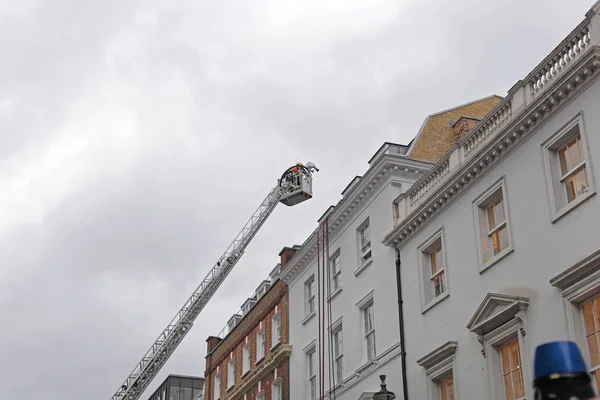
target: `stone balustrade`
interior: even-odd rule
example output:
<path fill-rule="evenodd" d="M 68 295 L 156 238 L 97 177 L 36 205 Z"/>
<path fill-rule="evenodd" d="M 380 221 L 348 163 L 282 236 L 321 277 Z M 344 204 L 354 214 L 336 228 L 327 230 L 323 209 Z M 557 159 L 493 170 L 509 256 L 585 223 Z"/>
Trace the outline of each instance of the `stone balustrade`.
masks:
<path fill-rule="evenodd" d="M 446 178 L 466 162 L 470 161 L 486 143 L 498 136 L 511 121 L 518 116 L 544 92 L 551 84 L 577 64 L 578 59 L 600 41 L 600 1 L 597 1 L 585 18 L 524 80 L 520 80 L 509 92 L 507 96 L 464 137 L 449 150 L 447 154 L 426 173 L 405 193 L 401 212 L 398 217 L 397 223 L 426 201 L 429 196 L 447 180 Z"/>

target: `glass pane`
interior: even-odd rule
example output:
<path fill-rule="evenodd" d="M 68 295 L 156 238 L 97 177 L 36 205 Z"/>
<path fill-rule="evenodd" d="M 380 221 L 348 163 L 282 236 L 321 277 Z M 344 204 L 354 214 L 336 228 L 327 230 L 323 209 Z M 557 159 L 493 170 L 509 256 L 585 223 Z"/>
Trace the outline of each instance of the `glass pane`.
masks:
<path fill-rule="evenodd" d="M 169 400 L 179 400 L 179 392 L 180 388 L 177 386 L 175 387 L 171 387 L 170 389 L 169 396 Z"/>
<path fill-rule="evenodd" d="M 494 213 L 494 209 L 493 205 L 489 205 L 487 209 L 488 223 L 488 230 L 491 230 L 496 226 Z"/>
<path fill-rule="evenodd" d="M 515 396 L 512 384 L 512 381 L 511 374 L 509 374 L 504 376 L 504 383 L 506 396 L 506 400 L 515 400 Z"/>
<path fill-rule="evenodd" d="M 505 375 L 509 373 L 510 371 L 509 346 L 505 345 L 501 347 L 501 353 L 503 370 L 503 374 Z"/>
<path fill-rule="evenodd" d="M 444 293 L 444 272 L 442 272 L 434 278 L 434 292 L 436 297 Z"/>
<path fill-rule="evenodd" d="M 596 387 L 599 388 L 600 388 L 600 370 L 597 370 L 593 372 L 594 378 L 596 383 Z"/>
<path fill-rule="evenodd" d="M 512 373 L 513 381 L 513 386 L 516 398 L 519 398 L 524 396 L 524 387 L 522 375 L 522 368 L 518 368 L 517 370 Z"/>
<path fill-rule="evenodd" d="M 587 180 L 585 170 L 585 166 L 584 166 L 577 170 L 577 172 L 573 175 L 575 175 L 574 179 L 574 183 L 576 194 L 577 195 L 582 195 L 584 190 L 587 186 Z"/>
<path fill-rule="evenodd" d="M 566 147 L 563 147 L 559 152 L 559 156 L 561 171 L 561 175 L 563 175 L 564 176 L 568 171 L 569 173 L 569 168 L 566 151 Z"/>
<path fill-rule="evenodd" d="M 593 309 L 593 304 L 592 302 L 588 302 L 583 305 L 582 310 L 583 308 L 584 323 L 586 336 L 591 334 L 591 333 L 595 332 L 594 316 Z"/>
<path fill-rule="evenodd" d="M 501 198 L 498 203 L 494 208 L 495 214 L 495 221 L 497 225 L 498 225 L 503 222 L 504 222 L 505 218 L 504 210 L 503 201 Z"/>
<path fill-rule="evenodd" d="M 434 252 L 430 254 L 429 259 L 430 257 L 431 270 L 431 274 L 433 275 L 435 274 L 437 270 L 437 266 L 436 253 Z"/>
<path fill-rule="evenodd" d="M 595 320 L 594 331 L 596 331 L 600 330 L 600 297 L 598 297 L 592 300 L 593 311 L 592 314 Z"/>
<path fill-rule="evenodd" d="M 436 261 L 437 269 L 440 270 L 444 268 L 443 258 L 442 255 L 442 250 L 440 246 L 436 252 Z"/>
<path fill-rule="evenodd" d="M 585 159 L 585 155 L 583 150 L 582 139 L 581 141 L 581 136 L 578 136 L 577 140 L 578 142 L 579 156 L 581 161 L 584 161 Z"/>
<path fill-rule="evenodd" d="M 511 370 L 516 370 L 514 369 L 520 368 L 520 361 L 519 350 L 518 339 L 514 339 L 510 344 L 510 349 L 511 355 L 510 353 L 511 363 Z"/>
<path fill-rule="evenodd" d="M 499 233 L 500 232 L 496 231 L 491 236 L 493 248 L 493 253 L 494 255 L 498 254 L 501 250 L 500 243 Z"/>
<path fill-rule="evenodd" d="M 448 400 L 447 393 L 446 381 L 445 379 L 440 381 L 440 388 L 441 396 L 441 400 Z"/>
<path fill-rule="evenodd" d="M 571 175 L 567 178 L 566 178 L 564 182 L 566 190 L 567 197 L 567 201 L 570 202 L 574 200 L 575 198 L 575 188 L 574 175 Z"/>
<path fill-rule="evenodd" d="M 569 143 L 569 157 L 570 167 L 573 168 L 580 163 L 581 163 L 582 159 L 580 155 L 578 140 L 576 139 Z"/>
<path fill-rule="evenodd" d="M 597 334 L 595 333 L 587 337 L 588 349 L 590 357 L 590 362 L 591 366 L 596 366 L 600 364 L 600 352 L 598 344 Z"/>

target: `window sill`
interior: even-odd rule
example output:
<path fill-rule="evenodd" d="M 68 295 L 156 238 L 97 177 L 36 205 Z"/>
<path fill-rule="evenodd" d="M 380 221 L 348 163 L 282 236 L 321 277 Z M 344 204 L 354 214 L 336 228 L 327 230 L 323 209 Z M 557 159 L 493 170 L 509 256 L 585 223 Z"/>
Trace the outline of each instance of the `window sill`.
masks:
<path fill-rule="evenodd" d="M 329 302 L 335 298 L 338 294 L 342 292 L 343 288 L 343 286 L 339 286 L 338 288 L 333 291 L 327 299 L 328 303 Z"/>
<path fill-rule="evenodd" d="M 226 392 L 228 392 L 233 389 L 235 385 L 233 385 L 229 386 L 226 390 Z"/>
<path fill-rule="evenodd" d="M 482 265 L 480 265 L 480 274 L 486 271 L 505 257 L 514 251 L 514 247 L 511 245 L 490 259 L 489 261 Z"/>
<path fill-rule="evenodd" d="M 357 276 L 364 271 L 367 267 L 371 265 L 373 261 L 373 258 L 371 258 L 366 261 L 353 272 L 354 276 Z"/>
<path fill-rule="evenodd" d="M 554 223 L 574 209 L 583 203 L 591 197 L 596 194 L 596 189 L 589 191 L 581 197 L 570 203 L 564 206 L 552 214 L 551 223 Z"/>
<path fill-rule="evenodd" d="M 437 297 L 426 304 L 422 307 L 422 314 L 426 313 L 429 310 L 444 300 L 449 297 L 449 292 L 447 289 L 447 291 Z"/>
<path fill-rule="evenodd" d="M 304 325 L 309 322 L 312 318 L 316 316 L 316 311 L 313 311 L 313 312 L 307 315 L 301 322 L 302 325 Z"/>

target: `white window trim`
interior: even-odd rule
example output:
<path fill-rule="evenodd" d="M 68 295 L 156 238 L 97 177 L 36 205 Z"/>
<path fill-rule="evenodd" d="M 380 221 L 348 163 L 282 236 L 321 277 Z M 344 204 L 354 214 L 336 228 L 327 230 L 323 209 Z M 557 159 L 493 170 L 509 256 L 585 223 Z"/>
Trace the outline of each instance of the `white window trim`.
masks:
<path fill-rule="evenodd" d="M 331 325 L 329 330 L 330 338 L 333 348 L 334 358 L 333 362 L 335 387 L 339 387 L 344 381 L 344 337 L 342 316 Z M 341 356 L 336 357 L 335 352 L 335 346 L 334 335 L 339 332 L 341 332 L 342 338 L 342 345 Z M 336 377 L 337 372 L 336 363 L 338 358 L 342 358 L 342 373 L 338 380 L 337 375 Z"/>
<path fill-rule="evenodd" d="M 358 320 L 359 324 L 358 328 L 358 332 L 361 332 L 361 340 L 362 346 L 359 347 L 360 358 L 364 367 L 376 361 L 377 359 L 377 331 L 378 333 L 377 324 L 377 318 L 374 305 L 375 301 L 374 296 L 374 288 L 355 304 L 356 305 L 360 313 Z M 370 359 L 368 359 L 368 349 L 367 334 L 365 331 L 365 309 L 372 304 L 373 306 L 374 323 L 373 327 L 375 346 L 375 355 Z"/>
<path fill-rule="evenodd" d="M 341 253 L 339 248 L 334 253 L 329 259 L 329 270 L 330 284 L 331 292 L 328 299 L 332 298 L 343 289 L 343 285 L 341 269 Z M 338 269 L 334 275 L 332 268 L 334 265 L 333 261 L 337 258 L 339 259 L 338 264 Z M 336 289 L 334 285 L 336 275 L 339 276 L 339 285 Z"/>
<path fill-rule="evenodd" d="M 579 112 L 554 134 L 541 144 L 547 192 L 550 202 L 550 221 L 554 223 L 591 197 L 596 194 L 596 188 L 592 162 L 588 145 L 587 133 L 585 127 L 583 112 Z M 551 160 L 550 154 L 556 150 L 553 150 L 557 143 L 564 140 L 565 136 L 571 129 L 578 125 L 582 143 L 585 158 L 586 174 L 588 179 L 589 187 L 586 193 L 579 198 L 563 206 L 559 209 L 556 203 L 555 190 L 555 180 L 553 179 L 551 163 L 557 160 Z"/>
<path fill-rule="evenodd" d="M 473 209 L 475 225 L 475 235 L 478 258 L 479 272 L 482 273 L 497 263 L 509 254 L 514 251 L 514 245 L 512 233 L 512 226 L 510 216 L 510 208 L 508 204 L 508 194 L 506 186 L 506 179 L 504 175 L 499 179 L 473 201 Z M 503 199 L 504 214 L 507 227 L 508 243 L 506 248 L 492 257 L 485 263 L 484 258 L 483 251 L 481 247 L 480 228 L 480 222 L 481 209 L 484 208 L 483 204 L 487 204 L 490 200 L 493 193 L 496 192 L 500 187 Z"/>
<path fill-rule="evenodd" d="M 505 399 L 501 362 L 501 357 L 498 347 L 514 337 L 518 338 L 521 361 L 525 398 L 531 399 L 535 397 L 531 387 L 526 383 L 533 381 L 530 368 L 532 362 L 526 337 L 527 325 L 526 311 L 529 304 L 529 298 L 489 293 L 484 300 L 467 326 L 470 331 L 477 334 L 477 338 L 482 346 L 482 354 L 486 359 L 487 363 L 489 398 Z M 495 307 L 496 303 L 500 306 Z M 503 307 L 500 303 L 504 303 Z"/>
<path fill-rule="evenodd" d="M 259 364 L 258 363 L 265 358 L 266 348 L 266 330 L 262 325 L 257 332 L 256 339 L 256 359 L 255 364 Z M 263 340 L 262 350 L 259 354 L 259 349 L 261 348 L 260 343 L 258 338 L 260 334 L 261 336 L 262 334 Z"/>
<path fill-rule="evenodd" d="M 274 400 L 282 400 L 283 395 L 282 386 L 282 378 L 280 377 L 276 377 L 271 384 L 271 399 Z M 275 387 L 278 387 L 279 394 L 279 398 L 274 398 Z"/>
<path fill-rule="evenodd" d="M 356 230 L 358 263 L 358 267 L 354 274 L 357 275 L 366 267 L 366 265 L 371 263 L 373 259 L 373 248 L 372 231 L 369 217 L 367 217 L 358 227 Z M 369 240 L 370 242 L 368 250 L 363 252 L 361 242 L 361 232 L 367 225 L 369 228 Z M 369 252 L 372 252 L 369 258 L 363 261 L 362 259 L 364 255 Z"/>
<path fill-rule="evenodd" d="M 265 398 L 265 393 L 264 389 L 261 390 L 257 392 L 255 399 L 258 400 L 264 400 Z"/>
<path fill-rule="evenodd" d="M 582 303 L 600 294 L 600 248 L 550 280 L 551 284 L 561 290 L 563 298 L 564 310 L 567 325 L 568 335 L 568 339 L 574 341 L 582 350 L 587 366 L 591 364 L 584 328 L 583 315 L 581 308 Z"/>
<path fill-rule="evenodd" d="M 246 342 L 242 348 L 242 373 L 241 375 L 242 377 L 249 373 L 251 369 L 251 341 L 247 338 L 246 337 Z M 246 357 L 246 348 L 248 356 Z M 246 359 L 247 361 L 248 359 L 247 364 L 246 363 Z"/>
<path fill-rule="evenodd" d="M 304 367 L 305 375 L 305 381 L 304 379 L 305 384 L 302 386 L 306 389 L 306 394 L 305 398 L 310 399 L 311 394 L 310 392 L 311 388 L 310 383 L 311 376 L 309 376 L 309 369 L 308 358 L 309 354 L 313 353 L 313 357 L 315 357 L 317 348 L 316 343 L 316 339 L 313 339 L 308 345 L 304 347 L 303 351 L 305 358 L 305 369 Z M 313 372 L 315 380 L 315 386 L 317 389 L 319 384 L 318 381 L 318 375 L 316 369 L 318 361 L 319 360 L 315 360 L 315 369 Z M 315 392 L 315 397 L 318 398 L 318 391 Z"/>
<path fill-rule="evenodd" d="M 303 285 L 304 295 L 304 317 L 302 321 L 302 325 L 304 325 L 311 319 L 316 315 L 317 302 L 316 293 L 318 289 L 315 284 L 315 276 L 313 273 L 309 278 L 305 280 Z M 309 302 L 312 297 L 313 303 L 313 311 L 308 311 L 310 310 L 309 306 Z M 311 293 L 311 297 L 308 297 L 308 289 L 312 286 L 315 290 Z"/>
<path fill-rule="evenodd" d="M 214 384 L 213 390 L 213 394 L 214 400 L 219 400 L 221 397 L 221 376 L 220 372 L 218 372 L 214 375 L 213 382 L 213 386 Z"/>
<path fill-rule="evenodd" d="M 276 311 L 274 315 L 272 316 L 271 321 L 271 350 L 281 343 L 281 323 L 282 323 L 281 319 L 282 317 L 280 312 Z M 280 335 L 275 342 L 275 336 L 276 338 L 275 331 L 276 333 L 274 322 L 277 318 L 278 322 Z"/>
<path fill-rule="evenodd" d="M 423 314 L 442 301 L 450 296 L 449 270 L 446 253 L 444 229 L 443 227 L 436 231 L 422 244 L 417 248 L 418 254 L 419 278 L 420 286 L 419 284 L 421 300 L 421 311 Z M 429 265 L 424 262 L 425 256 L 425 250 L 434 243 L 437 239 L 441 239 L 442 247 L 442 256 L 444 264 L 445 286 L 445 292 L 438 296 L 427 302 L 425 277 L 424 276 L 424 269 L 430 267 Z"/>
<path fill-rule="evenodd" d="M 230 356 L 230 359 L 228 360 L 227 369 L 227 392 L 235 386 L 235 356 Z M 230 365 L 233 365 L 233 373 L 231 373 L 231 370 Z"/>
<path fill-rule="evenodd" d="M 418 360 L 417 363 L 425 369 L 425 373 L 427 380 L 427 400 L 441 400 L 439 389 L 439 381 L 451 373 L 453 380 L 454 399 L 459 400 L 455 361 L 456 357 L 455 354 L 457 347 L 457 341 L 448 341 Z"/>

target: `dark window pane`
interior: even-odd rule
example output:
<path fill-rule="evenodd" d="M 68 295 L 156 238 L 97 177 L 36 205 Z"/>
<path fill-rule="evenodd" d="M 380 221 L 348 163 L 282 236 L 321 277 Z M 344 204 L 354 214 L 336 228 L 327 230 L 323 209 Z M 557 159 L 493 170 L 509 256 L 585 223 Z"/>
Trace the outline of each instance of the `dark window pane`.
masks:
<path fill-rule="evenodd" d="M 202 380 L 198 379 L 194 379 L 196 380 L 193 380 L 193 388 L 202 389 Z"/>
<path fill-rule="evenodd" d="M 171 377 L 169 382 L 171 387 L 176 387 L 180 386 L 180 378 L 176 377 Z"/>

